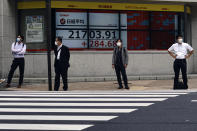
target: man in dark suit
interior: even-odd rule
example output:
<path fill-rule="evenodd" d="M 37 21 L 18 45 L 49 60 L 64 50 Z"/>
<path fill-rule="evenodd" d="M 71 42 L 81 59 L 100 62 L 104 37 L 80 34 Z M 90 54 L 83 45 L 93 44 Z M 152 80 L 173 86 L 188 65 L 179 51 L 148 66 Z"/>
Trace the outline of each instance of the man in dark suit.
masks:
<path fill-rule="evenodd" d="M 70 56 L 69 48 L 63 45 L 62 44 L 62 39 L 61 37 L 57 37 L 55 43 L 56 46 L 54 50 L 55 56 L 55 60 L 54 64 L 55 70 L 55 81 L 54 90 L 57 91 L 59 90 L 60 82 L 60 75 L 62 76 L 63 84 L 64 84 L 63 88 L 65 92 L 68 88 L 67 78 L 68 70 L 68 69 L 70 66 L 69 62 Z"/>

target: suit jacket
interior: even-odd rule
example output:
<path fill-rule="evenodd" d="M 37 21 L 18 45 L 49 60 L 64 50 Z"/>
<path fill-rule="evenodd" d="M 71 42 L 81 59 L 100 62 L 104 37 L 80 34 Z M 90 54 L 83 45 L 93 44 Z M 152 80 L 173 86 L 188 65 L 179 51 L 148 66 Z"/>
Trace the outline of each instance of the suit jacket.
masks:
<path fill-rule="evenodd" d="M 66 68 L 70 67 L 69 61 L 70 57 L 70 55 L 69 48 L 63 45 L 62 45 L 61 49 L 60 58 L 61 59 L 57 60 L 58 50 L 57 52 L 57 47 L 54 48 L 55 58 L 54 66 L 57 67 L 58 65 L 56 64 L 60 64 L 60 66 L 64 67 L 68 67 Z M 56 62 L 59 61 L 58 63 Z"/>
<path fill-rule="evenodd" d="M 122 47 L 122 52 L 121 57 L 122 55 L 122 61 L 125 66 L 125 64 L 128 65 L 128 60 L 129 56 L 128 58 L 128 52 L 126 48 Z M 112 60 L 112 64 L 115 65 L 117 60 L 118 47 L 115 47 L 113 53 Z"/>

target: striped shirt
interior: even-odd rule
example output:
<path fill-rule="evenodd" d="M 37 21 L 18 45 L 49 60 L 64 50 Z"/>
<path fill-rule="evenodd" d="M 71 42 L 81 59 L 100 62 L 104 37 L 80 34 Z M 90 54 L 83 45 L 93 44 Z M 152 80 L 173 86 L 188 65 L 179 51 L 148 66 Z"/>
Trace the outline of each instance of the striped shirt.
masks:
<path fill-rule="evenodd" d="M 12 51 L 12 55 L 13 53 L 14 58 L 24 58 L 24 54 L 26 53 L 26 45 L 21 42 L 21 43 L 16 42 L 15 44 L 15 41 L 12 45 L 11 49 Z"/>

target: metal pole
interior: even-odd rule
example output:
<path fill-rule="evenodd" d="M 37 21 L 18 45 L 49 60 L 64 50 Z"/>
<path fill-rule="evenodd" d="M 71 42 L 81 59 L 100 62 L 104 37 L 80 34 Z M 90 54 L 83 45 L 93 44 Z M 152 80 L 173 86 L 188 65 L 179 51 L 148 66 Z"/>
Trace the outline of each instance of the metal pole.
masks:
<path fill-rule="evenodd" d="M 188 41 L 187 37 L 188 33 L 188 28 L 187 30 L 188 25 L 188 21 L 187 10 L 187 5 L 184 5 L 184 41 L 187 42 L 188 42 L 187 39 Z"/>
<path fill-rule="evenodd" d="M 48 67 L 48 90 L 51 91 L 52 91 L 52 83 L 51 68 L 51 37 L 52 39 L 51 34 L 51 0 L 46 0 L 46 11 L 45 16 L 46 24 L 47 40 L 47 51 Z"/>
<path fill-rule="evenodd" d="M 19 23 L 21 23 L 17 21 L 19 21 L 19 15 L 18 4 L 18 0 L 14 1 L 16 2 L 15 6 L 15 10 L 16 10 L 15 14 L 16 28 L 16 33 L 15 31 L 16 35 L 15 35 L 16 37 L 14 39 L 18 36 L 17 35 L 19 35 Z"/>

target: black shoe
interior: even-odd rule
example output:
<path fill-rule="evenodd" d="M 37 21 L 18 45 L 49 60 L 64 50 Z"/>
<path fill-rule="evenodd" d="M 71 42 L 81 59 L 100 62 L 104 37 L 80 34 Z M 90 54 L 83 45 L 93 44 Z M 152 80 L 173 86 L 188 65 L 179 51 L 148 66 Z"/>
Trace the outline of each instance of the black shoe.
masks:
<path fill-rule="evenodd" d="M 21 85 L 18 85 L 17 88 L 21 88 Z"/>
<path fill-rule="evenodd" d="M 130 90 L 128 89 L 131 89 L 127 86 L 127 87 L 124 88 Z"/>
<path fill-rule="evenodd" d="M 10 84 L 6 84 L 5 87 L 5 88 L 9 88 L 10 86 Z"/>
<path fill-rule="evenodd" d="M 123 87 L 119 87 L 118 89 L 123 89 Z"/>

